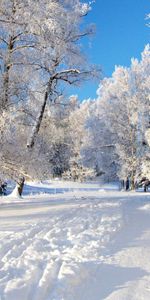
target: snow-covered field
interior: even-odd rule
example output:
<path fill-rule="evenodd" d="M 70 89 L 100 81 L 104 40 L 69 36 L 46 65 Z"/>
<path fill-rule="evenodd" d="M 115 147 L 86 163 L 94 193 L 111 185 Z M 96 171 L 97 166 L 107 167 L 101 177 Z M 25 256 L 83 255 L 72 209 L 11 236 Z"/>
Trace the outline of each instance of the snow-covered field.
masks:
<path fill-rule="evenodd" d="M 9 197 L 0 197 L 0 300 L 100 300 L 104 299 L 111 300 L 150 300 L 150 194 L 120 192 L 114 189 L 110 190 L 108 186 L 103 188 L 98 185 L 69 185 L 56 182 L 53 186 L 47 183 L 26 188 L 25 196 L 20 199 Z M 44 194 L 44 191 L 50 192 L 53 187 L 53 194 Z M 29 190 L 33 191 L 32 195 L 28 195 Z"/>

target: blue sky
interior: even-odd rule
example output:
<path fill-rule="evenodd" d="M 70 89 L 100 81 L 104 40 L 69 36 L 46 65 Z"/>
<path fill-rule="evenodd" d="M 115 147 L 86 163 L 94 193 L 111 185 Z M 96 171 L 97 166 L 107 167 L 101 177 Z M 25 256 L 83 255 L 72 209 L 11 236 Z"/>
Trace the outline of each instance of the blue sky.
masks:
<path fill-rule="evenodd" d="M 145 19 L 147 14 L 150 13 L 150 0 L 97 0 L 95 4 L 93 4 L 93 9 L 87 17 L 86 20 L 87 23 L 96 23 L 96 34 L 92 39 L 89 47 L 87 47 L 87 40 L 84 41 L 84 45 L 86 54 L 89 58 L 90 62 L 101 66 L 103 71 L 103 76 L 111 76 L 114 69 L 115 65 L 129 66 L 132 57 L 140 58 L 140 55 L 143 50 L 145 45 L 150 42 L 150 29 L 146 25 L 148 21 Z M 95 98 L 98 85 L 98 83 L 91 83 L 91 81 L 79 88 L 71 90 L 73 93 L 78 94 L 81 101 L 86 98 Z"/>

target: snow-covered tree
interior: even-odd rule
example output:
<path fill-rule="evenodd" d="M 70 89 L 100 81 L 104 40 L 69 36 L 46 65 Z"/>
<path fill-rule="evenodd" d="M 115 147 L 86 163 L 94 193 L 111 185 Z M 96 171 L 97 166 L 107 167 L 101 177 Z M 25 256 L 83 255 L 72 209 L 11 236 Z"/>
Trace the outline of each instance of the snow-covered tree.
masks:
<path fill-rule="evenodd" d="M 88 114 L 86 115 L 86 119 L 85 126 L 86 132 L 82 149 L 81 148 L 82 159 L 85 166 L 89 167 L 94 169 L 96 173 L 96 176 L 101 176 L 101 179 L 108 181 L 108 180 L 112 180 L 116 178 L 115 173 L 115 167 L 113 159 L 113 152 L 114 148 L 113 141 L 113 136 L 110 131 L 109 126 L 107 126 L 107 118 L 106 113 L 98 100 L 93 101 L 88 101 Z"/>
<path fill-rule="evenodd" d="M 8 177 L 17 167 L 11 168 L 10 165 L 17 166 L 18 173 L 27 175 L 32 174 L 33 159 L 37 163 L 38 152 L 41 146 L 43 151 L 45 151 L 43 145 L 48 145 L 41 130 L 36 147 L 32 153 L 24 148 L 26 139 L 28 147 L 32 148 L 43 118 L 46 106 L 48 111 L 48 99 L 50 104 L 54 103 L 58 97 L 62 92 L 63 83 L 74 84 L 79 84 L 83 79 L 87 79 L 92 69 L 88 67 L 88 63 L 82 54 L 80 40 L 89 34 L 93 33 L 93 27 L 87 27 L 83 26 L 83 18 L 87 15 L 91 8 L 90 4 L 76 0 L 56 1 L 40 0 L 36 1 L 30 0 L 23 2 L 19 0 L 2 0 L 0 4 L 0 67 L 1 71 L 0 76 L 0 110 L 4 115 L 4 130 L 1 129 L 1 140 L 3 143 L 0 153 L 1 159 L 3 156 L 3 167 L 7 170 Z M 55 153 L 67 145 L 57 144 Z M 6 127 L 8 119 L 11 125 Z M 12 132 L 15 137 L 12 142 Z M 7 158 L 4 160 L 4 153 Z"/>
<path fill-rule="evenodd" d="M 73 96 L 69 99 L 62 96 L 55 100 L 55 104 L 52 104 L 48 110 L 45 113 L 39 134 L 39 136 L 43 135 L 43 140 L 47 143 L 49 151 L 49 161 L 51 165 L 51 174 L 54 176 L 61 176 L 63 172 L 69 169 L 69 161 L 72 154 L 72 143 L 70 130 L 69 115 L 75 108 L 73 108 L 72 100 Z"/>
<path fill-rule="evenodd" d="M 111 78 L 106 78 L 101 82 L 96 103 L 101 116 L 101 120 L 102 124 L 98 126 L 100 134 L 105 142 L 106 132 L 105 135 L 106 128 L 109 133 L 111 143 L 115 145 L 115 151 L 116 155 L 115 162 L 118 167 L 118 174 L 120 178 L 130 177 L 133 186 L 137 176 L 142 176 L 142 164 L 147 164 L 146 153 L 150 149 L 145 146 L 145 133 L 148 125 L 149 113 L 149 86 L 150 75 L 149 46 L 146 47 L 142 54 L 142 58 L 140 62 L 134 59 L 132 60 L 130 68 L 116 67 L 116 68 Z"/>
<path fill-rule="evenodd" d="M 86 121 L 88 110 L 87 101 L 84 103 L 80 103 L 76 95 L 72 95 L 68 99 L 61 96 L 56 101 L 54 105 L 52 104 L 46 114 L 41 126 L 41 131 L 40 129 L 39 135 L 42 133 L 44 137 L 48 144 L 49 150 L 49 160 L 51 164 L 51 168 L 53 176 L 61 176 L 63 173 L 63 177 L 66 177 L 70 173 L 69 177 L 75 178 L 74 174 L 76 168 L 77 177 L 81 179 L 82 176 L 79 176 L 79 173 L 85 176 L 85 167 L 83 171 L 83 164 L 81 152 L 84 139 L 87 133 L 85 126 L 85 119 Z"/>
<path fill-rule="evenodd" d="M 13 179 L 17 184 L 19 193 L 21 194 L 25 179 L 26 180 L 32 180 L 37 179 L 39 180 L 50 177 L 50 166 L 48 153 L 49 149 L 47 144 L 43 142 L 41 135 L 37 138 L 39 139 L 37 145 L 33 150 L 34 151 L 29 151 L 26 147 L 26 143 L 27 133 L 28 135 L 31 127 L 27 127 L 20 122 L 20 113 L 17 115 L 16 111 L 9 112 L 5 111 L 1 119 L 2 126 L 1 127 L 0 152 L 0 160 L 1 164 L 0 173 L 0 178 L 9 179 Z"/>
<path fill-rule="evenodd" d="M 37 117 L 27 144 L 29 148 L 33 146 L 35 138 L 39 130 L 46 106 L 49 98 L 51 102 L 55 101 L 61 88 L 64 83 L 73 84 L 78 84 L 89 77 L 89 74 L 95 74 L 91 67 L 89 68 L 87 63 L 81 51 L 80 40 L 87 35 L 91 34 L 93 31 L 93 27 L 84 28 L 80 26 L 83 21 L 83 17 L 87 15 L 91 8 L 89 4 L 81 2 L 78 0 L 67 0 L 63 1 L 46 1 L 49 9 L 42 11 L 42 17 L 38 13 L 38 23 L 41 29 L 40 34 L 40 47 L 38 43 L 38 57 L 38 70 L 41 81 L 41 88 L 43 96 Z M 40 14 L 41 12 L 41 2 L 40 4 Z M 39 83 L 38 88 L 39 90 Z"/>
<path fill-rule="evenodd" d="M 139 119 L 139 128 L 140 126 L 139 134 L 139 138 L 140 142 L 142 145 L 141 151 L 139 153 L 140 158 L 141 156 L 141 161 L 140 176 L 146 177 L 150 180 L 150 173 L 149 169 L 150 163 L 150 148 L 149 139 L 150 115 L 150 64 L 150 45 L 147 45 L 144 50 L 142 54 L 142 58 L 139 64 L 139 73 L 138 71 L 139 79 L 139 96 L 140 100 Z"/>

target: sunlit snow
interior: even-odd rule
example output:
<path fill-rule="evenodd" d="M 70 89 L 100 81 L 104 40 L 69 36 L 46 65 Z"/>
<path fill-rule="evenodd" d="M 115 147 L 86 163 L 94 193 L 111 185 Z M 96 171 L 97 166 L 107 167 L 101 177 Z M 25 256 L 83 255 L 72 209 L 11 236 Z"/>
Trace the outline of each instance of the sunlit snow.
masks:
<path fill-rule="evenodd" d="M 22 198 L 0 197 L 0 296 L 1 300 L 98 300 L 106 299 L 111 300 L 150 300 L 150 294 L 150 194 L 136 193 L 131 192 L 127 193 L 119 191 L 113 185 L 113 190 L 107 186 L 101 187 L 97 185 L 70 185 L 57 182 L 53 184 L 47 183 L 30 185 Z M 55 193 L 48 193 L 54 187 Z M 60 186 L 62 192 L 56 193 Z"/>

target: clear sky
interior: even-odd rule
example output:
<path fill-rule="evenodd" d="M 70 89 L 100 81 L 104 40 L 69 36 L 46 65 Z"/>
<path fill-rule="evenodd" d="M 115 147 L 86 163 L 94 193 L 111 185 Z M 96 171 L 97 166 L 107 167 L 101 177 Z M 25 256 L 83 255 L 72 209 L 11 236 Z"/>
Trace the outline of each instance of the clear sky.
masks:
<path fill-rule="evenodd" d="M 91 63 L 97 64 L 101 66 L 103 71 L 103 76 L 111 76 L 114 69 L 115 65 L 129 66 L 132 57 L 139 58 L 141 53 L 143 50 L 145 45 L 150 42 L 150 29 L 146 25 L 148 21 L 146 20 L 146 16 L 150 11 L 150 0 L 96 0 L 95 4 L 93 4 L 93 9 L 87 17 L 87 23 L 96 23 L 96 35 L 92 38 L 89 49 L 87 46 L 87 42 L 84 40 L 84 46 L 86 46 L 86 51 L 85 51 L 88 56 Z M 82 100 L 86 98 L 95 98 L 98 85 L 98 83 L 91 83 L 91 81 L 84 85 L 78 89 L 73 89 L 71 92 L 79 95 L 79 98 Z"/>

